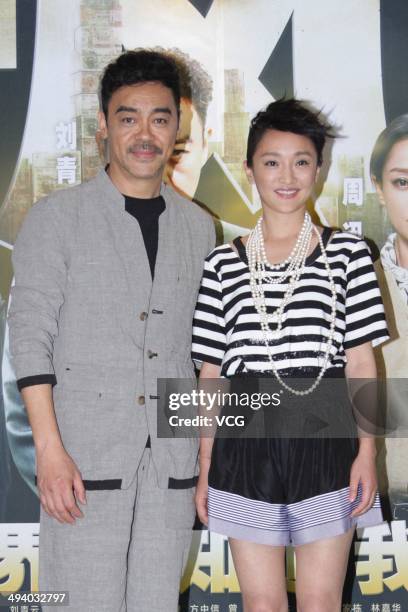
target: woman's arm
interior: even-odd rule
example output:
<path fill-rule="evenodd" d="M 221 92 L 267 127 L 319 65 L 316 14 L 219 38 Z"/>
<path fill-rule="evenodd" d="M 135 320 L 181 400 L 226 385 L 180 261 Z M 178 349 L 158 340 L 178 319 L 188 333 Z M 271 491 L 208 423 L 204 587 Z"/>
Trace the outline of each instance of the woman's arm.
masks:
<path fill-rule="evenodd" d="M 208 524 L 208 473 L 210 465 L 213 442 L 213 438 L 208 435 L 208 428 L 205 428 L 205 435 L 200 437 L 199 462 L 200 470 L 198 483 L 197 483 L 195 499 L 197 511 L 200 521 L 206 525 Z M 207 379 L 219 379 L 221 367 L 207 362 L 203 362 L 200 373 L 200 381 Z"/>
<path fill-rule="evenodd" d="M 350 477 L 350 502 L 356 498 L 359 483 L 361 483 L 362 491 L 361 503 L 354 509 L 351 516 L 358 516 L 367 511 L 373 504 L 377 488 L 377 482 L 375 462 L 376 452 L 375 438 L 361 428 L 364 417 L 360 411 L 357 418 L 359 433 L 359 452 L 352 465 Z M 374 354 L 371 342 L 367 342 L 346 350 L 347 365 L 345 370 L 349 385 L 352 398 L 370 381 L 364 379 L 376 380 L 377 374 Z M 366 419 L 367 424 L 372 427 L 373 423 Z"/>

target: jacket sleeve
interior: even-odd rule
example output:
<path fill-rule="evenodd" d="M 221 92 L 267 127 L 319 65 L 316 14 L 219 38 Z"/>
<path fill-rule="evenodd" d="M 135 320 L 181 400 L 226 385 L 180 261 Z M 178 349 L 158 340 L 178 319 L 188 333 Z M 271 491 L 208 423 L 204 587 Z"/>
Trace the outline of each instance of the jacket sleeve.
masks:
<path fill-rule="evenodd" d="M 40 381 L 56 384 L 53 362 L 53 354 L 54 340 L 58 333 L 59 312 L 64 300 L 64 293 L 67 275 L 67 267 L 62 238 L 59 231 L 56 216 L 56 207 L 46 198 L 35 205 L 28 213 L 17 238 L 12 257 L 15 279 L 15 283 L 11 290 L 11 299 L 8 317 L 10 336 L 10 351 L 13 368 L 20 388 L 29 384 L 36 384 Z"/>
<path fill-rule="evenodd" d="M 216 244 L 216 235 L 214 219 L 209 214 L 208 216 L 208 220 L 207 224 L 208 230 L 208 248 L 207 255 L 213 250 Z"/>

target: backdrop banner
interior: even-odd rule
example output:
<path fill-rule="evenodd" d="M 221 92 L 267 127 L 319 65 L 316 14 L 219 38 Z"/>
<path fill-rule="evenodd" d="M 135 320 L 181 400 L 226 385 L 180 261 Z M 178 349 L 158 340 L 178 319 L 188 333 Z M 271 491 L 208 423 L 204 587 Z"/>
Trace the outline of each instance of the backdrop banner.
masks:
<path fill-rule="evenodd" d="M 12 281 L 11 252 L 22 221 L 33 203 L 43 196 L 92 178 L 110 156 L 97 132 L 98 86 L 101 69 L 122 51 L 142 47 L 170 50 L 182 73 L 181 125 L 174 153 L 166 169 L 165 180 L 186 197 L 198 203 L 214 216 L 219 244 L 249 232 L 259 216 L 261 207 L 257 191 L 248 183 L 243 168 L 249 124 L 255 113 L 274 99 L 291 95 L 306 101 L 335 125 L 339 137 L 326 148 L 324 164 L 310 209 L 315 222 L 364 236 L 371 248 L 389 322 L 391 341 L 376 351 L 381 378 L 408 379 L 408 270 L 396 265 L 396 236 L 407 245 L 408 171 L 398 184 L 398 197 L 385 193 L 380 198 L 370 177 L 369 162 L 377 137 L 395 118 L 408 113 L 408 5 L 406 0 L 313 0 L 171 0 L 0 0 L 0 347 L 2 355 L 0 423 L 0 593 L 38 589 L 39 500 L 34 481 L 35 458 L 31 432 L 9 361 L 6 315 L 9 292 Z M 402 436 L 378 439 L 378 473 L 385 523 L 357 532 L 351 551 L 342 609 L 357 612 L 396 612 L 408 610 L 408 438 Z M 227 539 L 201 528 L 197 520 L 187 569 L 181 585 L 180 608 L 181 612 L 241 612 L 243 607 Z M 296 577 L 293 549 L 287 549 L 287 585 L 293 607 Z M 407 398 L 394 392 L 391 398 L 393 419 L 406 412 Z M 13 612 L 40 610 L 34 604 L 14 605 Z M 408 135 L 402 153 L 408 160 Z"/>

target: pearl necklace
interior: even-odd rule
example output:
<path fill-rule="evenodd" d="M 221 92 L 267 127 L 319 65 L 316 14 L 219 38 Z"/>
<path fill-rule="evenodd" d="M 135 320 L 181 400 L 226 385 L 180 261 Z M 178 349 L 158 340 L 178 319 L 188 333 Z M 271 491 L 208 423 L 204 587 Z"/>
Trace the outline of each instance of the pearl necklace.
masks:
<path fill-rule="evenodd" d="M 309 249 L 312 229 L 312 224 L 310 215 L 306 212 L 304 221 L 299 235 L 292 251 L 284 262 L 276 264 L 270 264 L 267 258 L 264 242 L 262 227 L 262 218 L 259 219 L 254 229 L 249 235 L 246 250 L 247 250 L 248 262 L 251 257 L 250 268 L 256 269 L 256 279 L 259 285 L 259 289 L 263 294 L 262 280 L 272 284 L 282 283 L 289 277 L 293 277 L 297 270 L 303 266 Z M 279 271 L 285 264 L 289 264 L 286 270 L 279 275 L 274 277 L 266 272 L 267 267 L 274 271 Z"/>
<path fill-rule="evenodd" d="M 316 227 L 312 224 L 310 215 L 306 212 L 302 227 L 292 252 L 284 262 L 273 265 L 267 260 L 262 229 L 262 218 L 259 219 L 254 229 L 249 235 L 246 247 L 250 277 L 250 287 L 255 307 L 259 315 L 263 339 L 267 350 L 268 358 L 275 376 L 281 385 L 293 394 L 301 396 L 312 393 L 320 382 L 328 366 L 330 351 L 333 343 L 336 317 L 336 303 L 337 299 L 335 283 L 320 233 Z M 313 231 L 317 234 L 321 252 L 328 277 L 332 296 L 330 326 L 324 354 L 323 364 L 317 377 L 312 385 L 307 389 L 300 391 L 289 386 L 282 378 L 279 373 L 271 351 L 270 340 L 279 338 L 281 334 L 285 309 L 291 299 L 300 279 L 309 250 Z M 281 302 L 273 313 L 268 314 L 266 303 L 264 286 L 265 282 L 271 284 L 283 283 L 289 276 L 288 285 Z M 288 269 L 274 277 L 266 272 L 267 267 L 273 271 L 278 271 L 288 263 Z M 276 321 L 276 329 L 272 330 L 270 326 L 270 321 Z"/>

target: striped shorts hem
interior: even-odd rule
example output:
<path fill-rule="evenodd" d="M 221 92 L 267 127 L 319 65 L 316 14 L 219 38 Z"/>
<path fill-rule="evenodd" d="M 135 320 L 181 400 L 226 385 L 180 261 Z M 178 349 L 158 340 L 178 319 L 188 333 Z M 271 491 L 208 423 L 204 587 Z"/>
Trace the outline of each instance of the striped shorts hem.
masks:
<path fill-rule="evenodd" d="M 350 517 L 352 511 L 361 501 L 361 490 L 353 503 L 348 500 L 349 487 L 323 494 L 290 504 L 271 503 L 247 498 L 240 495 L 209 487 L 208 504 L 209 530 L 233 538 L 271 545 L 300 545 L 343 534 L 353 527 L 369 527 L 383 522 L 379 496 L 377 492 L 373 507 L 361 516 Z"/>

